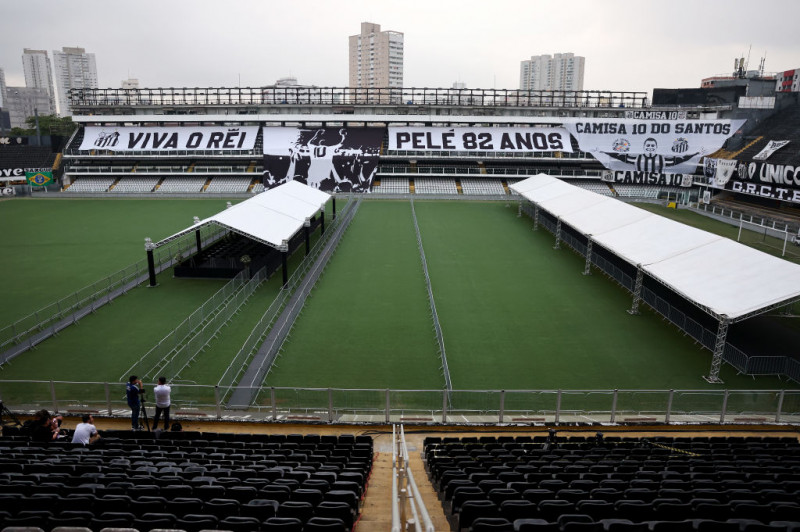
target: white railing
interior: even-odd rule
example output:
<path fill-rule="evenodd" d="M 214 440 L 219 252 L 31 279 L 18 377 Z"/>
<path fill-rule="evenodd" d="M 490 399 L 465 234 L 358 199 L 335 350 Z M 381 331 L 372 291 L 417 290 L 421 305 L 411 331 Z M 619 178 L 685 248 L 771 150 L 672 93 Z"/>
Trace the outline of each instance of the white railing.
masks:
<path fill-rule="evenodd" d="M 772 390 L 729 390 L 723 389 L 663 390 L 422 390 L 314 388 L 257 386 L 252 388 L 253 395 L 260 399 L 245 408 L 227 409 L 220 386 L 173 383 L 172 396 L 174 406 L 173 417 L 200 420 L 226 419 L 243 421 L 381 424 L 409 422 L 434 425 L 508 424 L 530 426 L 583 424 L 622 425 L 642 423 L 667 425 L 712 424 L 800 425 L 800 389 Z M 125 382 L 85 382 L 42 380 L 0 380 L 0 401 L 14 412 L 31 413 L 43 408 L 69 415 L 89 412 L 111 416 L 126 416 L 130 414 L 124 394 Z"/>

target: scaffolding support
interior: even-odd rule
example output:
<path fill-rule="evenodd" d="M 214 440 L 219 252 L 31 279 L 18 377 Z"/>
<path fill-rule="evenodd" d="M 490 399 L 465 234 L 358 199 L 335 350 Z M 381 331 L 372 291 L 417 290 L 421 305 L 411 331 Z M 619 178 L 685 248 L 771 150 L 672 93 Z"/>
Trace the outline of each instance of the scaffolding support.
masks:
<path fill-rule="evenodd" d="M 632 315 L 639 315 L 639 304 L 641 300 L 641 295 L 643 280 L 643 271 L 640 263 L 637 267 L 637 272 L 634 289 L 633 296 L 632 306 L 628 313 Z"/>
<path fill-rule="evenodd" d="M 553 249 L 557 250 L 560 249 L 561 233 L 562 223 L 560 218 L 558 218 L 556 228 L 556 240 Z"/>
<path fill-rule="evenodd" d="M 727 316 L 723 315 L 720 319 L 713 353 L 711 367 L 708 376 L 704 377 L 707 382 L 717 384 L 723 384 L 723 381 L 719 377 L 727 334 L 728 328 L 730 324 L 730 320 Z"/>
<path fill-rule="evenodd" d="M 586 253 L 585 267 L 584 270 L 583 275 L 591 275 L 591 264 L 592 260 L 593 242 L 591 238 L 588 238 L 588 241 Z"/>

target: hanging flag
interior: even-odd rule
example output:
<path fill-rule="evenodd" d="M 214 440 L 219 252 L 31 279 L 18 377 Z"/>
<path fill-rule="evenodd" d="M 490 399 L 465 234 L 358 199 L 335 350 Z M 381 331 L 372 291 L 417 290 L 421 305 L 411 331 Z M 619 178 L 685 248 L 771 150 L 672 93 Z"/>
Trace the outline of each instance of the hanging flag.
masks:
<path fill-rule="evenodd" d="M 53 178 L 52 171 L 48 171 L 44 172 L 26 172 L 26 177 L 29 185 L 33 186 L 42 187 L 46 186 L 53 183 Z"/>

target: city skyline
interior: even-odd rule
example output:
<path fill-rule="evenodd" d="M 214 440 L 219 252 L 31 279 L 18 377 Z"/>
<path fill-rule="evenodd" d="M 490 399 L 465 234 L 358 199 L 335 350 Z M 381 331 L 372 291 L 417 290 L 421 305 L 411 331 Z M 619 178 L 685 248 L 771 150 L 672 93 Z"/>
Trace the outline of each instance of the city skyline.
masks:
<path fill-rule="evenodd" d="M 755 11 L 743 0 L 696 2 L 677 0 L 668 4 L 645 1 L 626 11 L 587 0 L 577 0 L 567 8 L 541 2 L 501 0 L 489 6 L 474 1 L 405 2 L 402 10 L 393 5 L 359 1 L 337 4 L 316 0 L 304 0 L 291 9 L 279 10 L 259 1 L 235 0 L 218 9 L 217 2 L 177 0 L 167 3 L 142 0 L 135 10 L 118 10 L 96 0 L 76 0 L 67 5 L 39 0 L 6 4 L 0 26 L 0 63 L 9 86 L 24 86 L 21 56 L 24 47 L 52 52 L 66 46 L 82 47 L 96 55 L 99 87 L 119 88 L 123 79 L 139 78 L 141 87 L 264 86 L 286 76 L 296 77 L 301 85 L 348 86 L 348 38 L 365 20 L 404 34 L 404 87 L 450 87 L 458 81 L 470 88 L 517 89 L 519 82 L 519 60 L 529 56 L 567 51 L 586 57 L 585 90 L 650 91 L 654 88 L 699 87 L 702 78 L 732 72 L 734 58 L 750 55 L 749 69 L 755 69 L 766 52 L 766 72 L 775 72 L 800 67 L 800 49 L 796 45 L 794 22 L 800 14 L 800 3 L 764 0 Z"/>

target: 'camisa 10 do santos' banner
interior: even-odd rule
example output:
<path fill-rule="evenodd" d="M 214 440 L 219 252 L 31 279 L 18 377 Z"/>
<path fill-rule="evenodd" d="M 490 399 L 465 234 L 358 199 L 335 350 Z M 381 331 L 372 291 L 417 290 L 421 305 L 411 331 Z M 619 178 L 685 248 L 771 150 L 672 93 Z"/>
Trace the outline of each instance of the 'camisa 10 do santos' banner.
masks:
<path fill-rule="evenodd" d="M 175 127 L 128 127 L 108 128 L 87 126 L 80 150 L 107 150 L 116 152 L 137 151 L 161 151 L 166 152 L 180 150 L 250 150 L 254 148 L 258 130 L 258 126 L 222 127 L 191 126 Z"/>
<path fill-rule="evenodd" d="M 438 127 L 417 127 L 389 126 L 389 150 L 437 151 L 484 151 L 507 152 L 573 152 L 569 135 L 566 129 L 558 127 L 456 127 L 452 128 Z"/>
<path fill-rule="evenodd" d="M 653 173 L 694 174 L 701 158 L 720 149 L 726 140 L 744 124 L 745 120 L 647 120 L 625 119 L 576 119 L 565 119 L 564 125 L 577 140 L 581 151 L 590 153 L 609 170 Z"/>
<path fill-rule="evenodd" d="M 296 180 L 321 190 L 335 192 L 369 192 L 377 167 L 384 128 L 315 128 L 311 129 L 280 127 L 263 127 L 264 183 L 266 188 L 271 188 L 292 180 Z"/>

